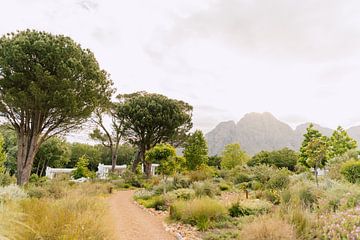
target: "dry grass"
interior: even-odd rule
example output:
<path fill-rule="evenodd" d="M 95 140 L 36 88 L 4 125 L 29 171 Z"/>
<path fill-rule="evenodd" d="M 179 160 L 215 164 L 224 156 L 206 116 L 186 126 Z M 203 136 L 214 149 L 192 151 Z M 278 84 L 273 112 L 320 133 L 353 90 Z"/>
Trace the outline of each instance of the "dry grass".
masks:
<path fill-rule="evenodd" d="M 239 239 L 254 240 L 296 240 L 296 233 L 293 226 L 282 220 L 278 218 L 269 216 L 262 216 L 257 218 L 252 222 L 244 226 L 240 234 L 241 238 Z"/>

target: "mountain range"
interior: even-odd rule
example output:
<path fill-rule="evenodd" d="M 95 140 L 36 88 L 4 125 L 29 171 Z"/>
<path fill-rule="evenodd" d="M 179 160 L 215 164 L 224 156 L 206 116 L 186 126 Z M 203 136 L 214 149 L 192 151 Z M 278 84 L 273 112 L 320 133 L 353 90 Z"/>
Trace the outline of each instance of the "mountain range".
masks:
<path fill-rule="evenodd" d="M 266 112 L 264 113 L 247 113 L 239 122 L 229 121 L 219 123 L 215 128 L 205 135 L 208 145 L 209 151 L 209 155 L 219 155 L 227 144 L 234 143 L 239 143 L 242 149 L 246 151 L 248 154 L 252 155 L 262 150 L 268 150 L 268 151 L 281 149 L 285 147 L 295 150 L 299 150 L 301 144 L 307 127 L 311 123 L 305 123 L 300 125 L 293 129 L 287 124 L 274 117 L 271 113 Z M 357 141 L 360 142 L 360 125 L 347 129 L 348 134 Z M 323 127 L 317 124 L 314 124 L 315 129 L 319 130 L 323 135 L 330 136 L 334 129 Z"/>

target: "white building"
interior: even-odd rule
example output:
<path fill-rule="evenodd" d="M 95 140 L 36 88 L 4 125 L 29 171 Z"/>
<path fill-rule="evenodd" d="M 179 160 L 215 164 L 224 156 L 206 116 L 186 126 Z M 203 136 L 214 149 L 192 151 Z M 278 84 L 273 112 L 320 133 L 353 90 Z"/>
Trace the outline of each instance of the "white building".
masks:
<path fill-rule="evenodd" d="M 102 179 L 106 179 L 108 175 L 112 168 L 112 165 L 106 165 L 99 163 L 98 167 L 98 171 L 96 173 L 98 178 Z M 127 166 L 128 165 L 116 165 L 115 168 L 116 173 L 120 174 L 122 172 L 126 170 Z"/>
<path fill-rule="evenodd" d="M 64 174 L 69 174 L 69 175 L 77 168 L 55 168 L 47 167 L 46 170 L 46 177 L 50 178 L 48 179 L 52 179 L 57 176 L 55 175 Z"/>

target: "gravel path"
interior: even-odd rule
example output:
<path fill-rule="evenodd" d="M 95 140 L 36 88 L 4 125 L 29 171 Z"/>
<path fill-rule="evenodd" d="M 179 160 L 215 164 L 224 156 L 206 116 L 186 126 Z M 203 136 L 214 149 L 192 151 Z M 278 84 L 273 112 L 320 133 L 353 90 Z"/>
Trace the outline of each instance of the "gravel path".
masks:
<path fill-rule="evenodd" d="M 115 226 L 115 233 L 116 239 L 123 240 L 176 240 L 176 238 L 169 233 L 165 231 L 163 223 L 163 219 L 157 216 L 151 215 L 134 204 L 133 199 L 133 195 L 134 191 L 120 191 L 115 193 L 109 198 L 111 215 L 113 221 Z"/>

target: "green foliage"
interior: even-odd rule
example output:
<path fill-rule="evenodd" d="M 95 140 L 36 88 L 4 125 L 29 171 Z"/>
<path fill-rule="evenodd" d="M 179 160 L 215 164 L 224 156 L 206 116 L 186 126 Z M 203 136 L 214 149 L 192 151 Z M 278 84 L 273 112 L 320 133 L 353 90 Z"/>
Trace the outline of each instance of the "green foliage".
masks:
<path fill-rule="evenodd" d="M 51 136 L 77 127 L 88 119 L 94 109 L 108 101 L 113 91 L 111 87 L 112 83 L 108 78 L 107 72 L 101 70 L 92 52 L 88 49 L 83 49 L 70 38 L 62 35 L 53 35 L 49 33 L 32 30 L 26 30 L 4 35 L 0 39 L 0 97 L 1 103 L 0 110 L 17 132 L 20 144 L 18 153 L 21 164 L 18 164 L 18 183 L 23 184 L 28 181 L 34 158 L 39 146 L 46 139 Z"/>
<path fill-rule="evenodd" d="M 252 215 L 259 215 L 264 214 L 269 212 L 272 206 L 269 202 L 257 199 L 254 200 L 250 200 L 238 201 L 234 203 L 233 202 L 228 210 L 231 217 L 236 217 Z"/>
<path fill-rule="evenodd" d="M 188 104 L 182 101 L 168 98 L 164 95 L 142 92 L 135 92 L 137 93 L 120 95 L 117 97 L 119 101 L 117 105 L 116 118 L 123 120 L 124 136 L 130 143 L 138 147 L 139 155 L 137 159 L 135 159 L 133 168 L 136 167 L 140 160 L 144 160 L 145 152 L 153 147 L 157 144 L 167 142 L 175 144 L 182 143 L 184 140 L 188 131 L 192 128 L 192 124 L 191 120 L 192 116 L 192 107 Z"/>
<path fill-rule="evenodd" d="M 201 165 L 197 170 L 191 171 L 189 173 L 190 180 L 191 182 L 198 181 L 203 181 L 207 179 L 209 179 L 213 177 L 215 173 L 215 170 L 212 168 L 206 165 Z"/>
<path fill-rule="evenodd" d="M 200 166 L 207 163 L 208 161 L 208 150 L 207 143 L 203 134 L 200 130 L 196 130 L 193 134 L 190 135 L 184 145 L 185 146 L 184 151 L 184 156 L 186 160 L 186 165 L 189 170 L 194 170 L 198 168 Z"/>
<path fill-rule="evenodd" d="M 80 157 L 78 162 L 76 164 L 76 169 L 72 172 L 72 176 L 76 179 L 84 177 L 87 178 L 92 176 L 92 175 L 89 169 L 88 170 L 89 161 L 87 157 L 85 156 L 81 156 L 83 157 Z"/>
<path fill-rule="evenodd" d="M 154 195 L 156 196 L 152 196 L 146 199 L 139 199 L 137 200 L 139 203 L 140 204 L 147 208 L 153 208 L 156 210 L 165 211 L 167 208 L 165 200 L 163 196 L 161 195 Z"/>
<path fill-rule="evenodd" d="M 4 174 L 6 170 L 5 164 L 6 158 L 6 153 L 4 151 L 4 139 L 2 135 L 0 133 L 0 174 Z"/>
<path fill-rule="evenodd" d="M 323 138 L 322 134 L 317 130 L 315 129 L 313 124 L 311 124 L 307 127 L 307 131 L 304 135 L 304 139 L 300 148 L 300 157 L 299 162 L 303 165 L 309 168 L 313 166 L 309 166 L 308 161 L 309 155 L 308 157 L 309 152 L 308 145 L 314 140 Z"/>
<path fill-rule="evenodd" d="M 74 143 L 70 145 L 70 150 L 71 154 L 70 156 L 70 160 L 66 166 L 70 168 L 75 167 L 79 159 L 83 156 L 87 158 L 89 162 L 89 166 L 88 166 L 91 171 L 93 171 L 97 170 L 97 167 L 100 162 L 102 162 L 102 156 L 104 148 L 98 145 L 94 146 L 88 144 L 78 143 Z"/>
<path fill-rule="evenodd" d="M 338 126 L 338 127 L 333 133 L 329 140 L 329 156 L 330 158 L 337 157 L 342 155 L 348 151 L 357 148 L 357 142 L 349 136 L 345 130 L 340 126 Z"/>
<path fill-rule="evenodd" d="M 154 147 L 146 152 L 146 156 L 145 158 L 147 162 L 152 163 L 159 163 L 158 171 L 166 178 L 169 176 L 172 176 L 181 169 L 181 167 L 185 161 L 183 157 L 176 156 L 176 151 L 174 147 L 168 144 L 159 144 Z"/>
<path fill-rule="evenodd" d="M 3 149 L 6 154 L 6 160 L 4 164 L 6 168 L 6 171 L 10 173 L 10 174 L 14 174 L 16 171 L 16 166 L 17 148 L 18 150 L 17 143 L 17 137 L 16 133 L 10 124 L 3 124 L 1 125 L 0 126 L 0 132 L 4 139 Z"/>
<path fill-rule="evenodd" d="M 69 163 L 70 159 L 70 148 L 68 143 L 63 139 L 56 137 L 52 137 L 43 143 L 39 149 L 35 157 L 34 164 L 33 172 L 42 177 L 45 173 L 46 167 L 59 168 L 63 168 Z"/>
<path fill-rule="evenodd" d="M 286 168 L 290 170 L 291 171 L 295 171 L 295 167 L 298 161 L 298 154 L 294 151 L 290 149 L 286 148 L 280 150 L 268 152 L 269 151 L 262 151 L 252 157 L 247 163 L 248 166 L 253 166 L 261 164 L 265 164 L 271 166 L 275 166 L 279 168 Z"/>
<path fill-rule="evenodd" d="M 317 138 L 310 141 L 306 147 L 305 152 L 307 156 L 307 158 L 306 162 L 307 166 L 312 167 L 314 170 L 317 185 L 318 183 L 317 172 L 319 168 L 323 168 L 325 165 L 327 161 L 328 157 L 328 145 L 327 138 L 325 137 L 320 137 L 322 138 Z"/>
<path fill-rule="evenodd" d="M 224 217 L 225 217 L 226 213 L 226 209 L 222 204 L 215 200 L 208 198 L 199 198 L 188 201 L 178 201 L 171 205 L 170 210 L 170 217 L 175 220 L 180 220 L 186 223 L 197 226 L 199 230 L 203 231 L 207 229 L 211 226 L 212 222 L 219 220 Z"/>
<path fill-rule="evenodd" d="M 231 169 L 239 165 L 242 165 L 246 163 L 249 158 L 245 152 L 241 150 L 241 149 L 239 144 L 228 144 L 225 148 L 222 154 L 221 167 L 225 169 Z"/>
<path fill-rule="evenodd" d="M 341 166 L 340 172 L 345 178 L 347 180 L 352 183 L 356 183 L 360 182 L 360 161 L 351 160 L 346 162 Z"/>
<path fill-rule="evenodd" d="M 142 185 L 143 185 L 139 176 L 135 173 L 129 170 L 125 170 L 121 175 L 122 179 L 126 182 L 125 183 L 135 187 L 142 187 Z"/>
<path fill-rule="evenodd" d="M 281 169 L 271 176 L 269 180 L 266 184 L 267 188 L 272 189 L 280 189 L 280 190 L 288 187 L 290 183 L 289 173 L 287 169 Z"/>
<path fill-rule="evenodd" d="M 206 163 L 210 166 L 215 167 L 218 169 L 222 168 L 221 167 L 221 157 L 216 155 L 214 156 L 209 156 L 208 159 L 208 163 Z"/>
<path fill-rule="evenodd" d="M 214 197 L 214 196 L 219 194 L 220 193 L 219 190 L 216 185 L 209 181 L 200 181 L 198 182 L 194 182 L 192 185 L 192 187 L 195 191 L 196 196 L 201 197 L 203 196 Z"/>

